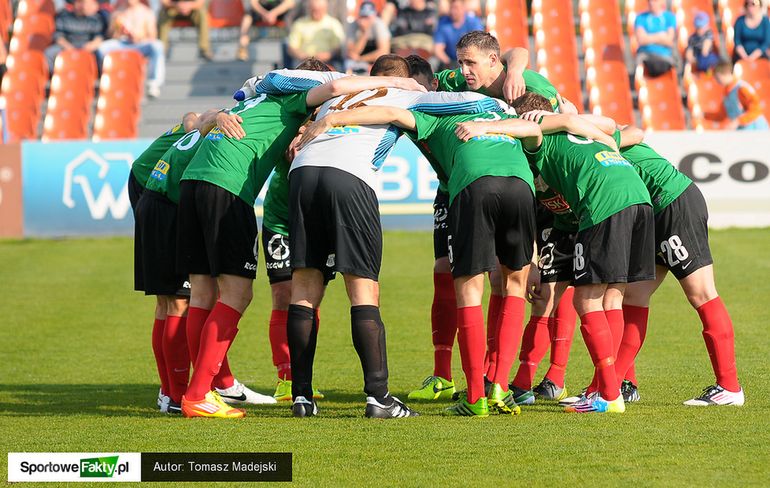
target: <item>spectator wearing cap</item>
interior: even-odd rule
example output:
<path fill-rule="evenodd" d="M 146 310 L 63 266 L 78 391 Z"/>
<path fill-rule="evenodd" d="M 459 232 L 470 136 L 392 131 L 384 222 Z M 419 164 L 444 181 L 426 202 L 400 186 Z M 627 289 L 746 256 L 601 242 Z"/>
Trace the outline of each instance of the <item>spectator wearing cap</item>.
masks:
<path fill-rule="evenodd" d="M 765 14 L 765 6 L 761 0 L 747 0 L 744 5 L 745 7 L 745 15 L 739 16 L 734 25 L 734 35 L 735 47 L 733 57 L 734 61 L 745 60 L 753 61 L 759 58 L 768 58 L 770 55 L 770 22 Z"/>
<path fill-rule="evenodd" d="M 384 23 L 378 16 L 374 3 L 365 0 L 360 6 L 357 19 L 348 24 L 347 39 L 347 53 L 346 70 L 352 72 L 363 72 L 368 73 L 372 63 L 379 57 L 390 52 L 391 40 L 390 32 Z"/>
<path fill-rule="evenodd" d="M 390 24 L 392 35 L 392 47 L 395 52 L 403 49 L 414 50 L 422 50 L 433 53 L 433 35 L 437 22 L 437 12 L 434 4 L 425 0 L 409 0 L 405 7 L 397 9 L 397 14 Z M 387 3 L 386 7 L 394 3 Z"/>
<path fill-rule="evenodd" d="M 634 27 L 635 36 L 639 46 L 637 53 L 637 64 L 643 64 L 647 75 L 653 77 L 661 75 L 669 71 L 677 63 L 674 54 L 674 49 L 676 37 L 676 19 L 673 13 L 666 8 L 666 0 L 648 0 L 648 6 L 649 10 L 642 13 L 637 16 Z"/>
<path fill-rule="evenodd" d="M 106 36 L 108 24 L 106 18 L 99 12 L 99 3 L 95 0 L 74 0 L 72 11 L 63 9 L 56 14 L 55 23 L 55 31 L 53 35 L 53 44 L 46 48 L 44 53 L 49 65 L 49 69 L 52 73 L 56 56 L 62 51 L 73 49 L 82 49 L 94 53 L 99 62 L 98 49 Z"/>
<path fill-rule="evenodd" d="M 439 19 L 439 23 L 434 36 L 434 54 L 439 61 L 442 69 L 456 67 L 457 63 L 456 44 L 462 36 L 469 32 L 477 30 L 484 30 L 482 23 L 473 13 L 468 12 L 464 0 L 452 0 L 449 9 L 449 16 Z"/>
<path fill-rule="evenodd" d="M 706 72 L 719 62 L 719 56 L 715 49 L 714 40 L 714 34 L 710 27 L 710 18 L 708 14 L 704 12 L 698 12 L 694 18 L 694 25 L 695 29 L 688 39 L 688 45 L 685 54 L 687 62 L 692 66 L 693 71 Z"/>
<path fill-rule="evenodd" d="M 283 63 L 288 67 L 295 66 L 308 57 L 314 57 L 328 64 L 334 65 L 336 69 L 342 69 L 342 50 L 344 46 L 345 38 L 344 28 L 339 20 L 329 15 L 327 0 L 308 0 L 307 5 L 307 15 L 296 20 L 292 25 L 288 38 L 286 49 L 287 56 Z"/>

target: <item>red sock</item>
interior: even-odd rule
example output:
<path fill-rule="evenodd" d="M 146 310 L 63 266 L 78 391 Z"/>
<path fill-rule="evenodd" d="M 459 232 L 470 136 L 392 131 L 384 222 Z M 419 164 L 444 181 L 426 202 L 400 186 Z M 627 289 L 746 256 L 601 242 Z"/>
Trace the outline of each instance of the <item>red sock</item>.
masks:
<path fill-rule="evenodd" d="M 612 309 L 610 310 L 605 310 L 605 315 L 612 335 L 613 355 L 616 358 L 622 342 L 625 326 L 624 322 L 623 309 Z"/>
<path fill-rule="evenodd" d="M 598 382 L 598 390 L 604 399 L 610 401 L 617 399 L 619 394 L 614 365 L 613 340 L 605 313 L 601 311 L 587 313 L 581 317 L 581 332 L 595 367 L 595 372 Z"/>
<path fill-rule="evenodd" d="M 170 391 L 170 388 L 165 358 L 163 352 L 163 339 L 165 324 L 165 319 L 159 319 L 155 318 L 152 331 L 152 349 L 155 357 L 157 370 L 158 372 L 161 385 L 161 390 L 164 395 L 169 395 Z"/>
<path fill-rule="evenodd" d="M 483 362 L 485 345 L 484 330 L 484 319 L 482 306 L 457 308 L 458 339 L 461 357 L 462 367 L 466 377 L 467 387 L 467 401 L 474 404 L 480 397 L 485 396 L 483 376 Z"/>
<path fill-rule="evenodd" d="M 277 367 L 278 378 L 291 381 L 291 366 L 288 343 L 287 330 L 288 310 L 272 309 L 269 325 L 269 338 L 271 347 L 273 364 Z"/>
<path fill-rule="evenodd" d="M 697 310 L 703 326 L 703 336 L 709 355 L 718 385 L 729 391 L 736 392 L 740 390 L 740 385 L 738 381 L 734 345 L 734 333 L 732 321 L 720 297 L 717 297 L 700 306 Z"/>
<path fill-rule="evenodd" d="M 569 287 L 564 293 L 561 298 L 554 315 L 554 320 L 549 324 L 552 328 L 550 337 L 551 343 L 550 366 L 548 371 L 545 376 L 555 384 L 560 387 L 564 387 L 565 381 L 565 374 L 577 319 L 577 313 L 574 308 L 573 301 L 574 291 L 574 287 Z"/>
<path fill-rule="evenodd" d="M 627 377 L 627 372 L 632 365 L 634 360 L 641 348 L 645 337 L 647 328 L 649 311 L 649 307 L 640 307 L 629 305 L 623 305 L 623 311 L 625 326 L 621 345 L 616 358 L 615 366 L 618 384 L 621 384 L 623 380 Z"/>
<path fill-rule="evenodd" d="M 186 335 L 186 317 L 168 315 L 166 321 L 163 338 L 163 353 L 165 358 L 170 390 L 168 394 L 173 402 L 179 403 L 186 390 L 189 378 L 190 364 Z"/>
<path fill-rule="evenodd" d="M 226 353 L 225 355 L 218 373 L 214 377 L 212 381 L 212 386 L 219 389 L 227 389 L 231 387 L 235 384 L 235 379 L 233 374 L 229 366 L 229 362 Z"/>
<path fill-rule="evenodd" d="M 631 365 L 625 375 L 625 380 L 631 381 L 634 385 L 638 385 L 638 384 L 635 372 L 635 364 L 633 361 Z"/>
<path fill-rule="evenodd" d="M 434 375 L 450 380 L 452 379 L 451 363 L 452 359 L 452 351 L 457 330 L 457 309 L 453 279 L 451 273 L 434 273 L 433 277 L 434 283 L 434 296 L 431 311 L 432 340 L 434 348 Z"/>
<path fill-rule="evenodd" d="M 497 331 L 499 324 L 499 320 L 503 298 L 501 295 L 491 294 L 489 300 L 487 318 L 486 353 L 484 363 L 484 369 L 486 373 L 486 378 L 491 379 L 494 375 L 496 364 L 498 351 L 497 340 Z"/>
<path fill-rule="evenodd" d="M 553 321 L 546 316 L 536 316 L 532 315 L 524 331 L 522 340 L 521 351 L 519 357 L 520 361 L 520 365 L 512 383 L 516 387 L 526 390 L 531 389 L 537 366 L 544 357 L 550 343 L 549 322 Z"/>
<path fill-rule="evenodd" d="M 189 307 L 186 324 L 186 334 L 189 356 L 190 354 L 190 362 L 194 365 L 197 359 L 200 341 L 201 332 L 206 321 L 211 311 L 206 309 L 195 307 Z"/>
<path fill-rule="evenodd" d="M 241 316 L 238 311 L 218 301 L 210 313 L 201 333 L 200 346 L 192 377 L 185 396 L 192 401 L 197 401 L 203 399 L 206 393 L 211 390 L 214 379 L 226 363 L 226 354 L 238 330 L 237 326 Z"/>
<path fill-rule="evenodd" d="M 508 391 L 508 380 L 512 366 L 514 362 L 521 343 L 526 302 L 524 298 L 513 296 L 505 296 L 502 301 L 496 341 L 497 347 L 497 358 L 494 379 L 490 378 L 494 383 L 501 385 L 504 391 Z M 544 329 L 547 336 L 547 323 Z"/>

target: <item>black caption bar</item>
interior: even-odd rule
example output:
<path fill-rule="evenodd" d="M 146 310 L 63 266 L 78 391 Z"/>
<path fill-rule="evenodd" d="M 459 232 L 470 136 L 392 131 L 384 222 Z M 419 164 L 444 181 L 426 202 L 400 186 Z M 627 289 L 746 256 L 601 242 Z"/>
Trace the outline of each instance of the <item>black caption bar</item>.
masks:
<path fill-rule="evenodd" d="M 265 481 L 292 482 L 292 453 L 141 453 L 141 477 L 142 481 L 246 481 L 260 482 Z"/>

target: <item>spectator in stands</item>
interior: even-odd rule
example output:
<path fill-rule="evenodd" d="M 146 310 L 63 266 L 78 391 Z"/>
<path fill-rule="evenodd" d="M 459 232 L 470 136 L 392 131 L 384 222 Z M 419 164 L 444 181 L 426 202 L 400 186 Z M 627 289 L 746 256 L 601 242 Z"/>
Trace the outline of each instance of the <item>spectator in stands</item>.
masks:
<path fill-rule="evenodd" d="M 730 61 L 724 60 L 715 65 L 714 73 L 716 81 L 725 88 L 725 95 L 723 101 L 723 110 L 716 118 L 720 120 L 728 119 L 726 130 L 768 130 L 770 127 L 763 114 L 760 99 L 754 88 L 745 81 L 736 79 L 733 73 L 733 65 Z"/>
<path fill-rule="evenodd" d="M 158 38 L 157 31 L 157 21 L 153 10 L 139 0 L 127 0 L 127 3 L 112 14 L 109 30 L 111 38 L 103 42 L 98 49 L 102 58 L 109 52 L 123 49 L 138 50 L 149 62 L 147 94 L 151 98 L 156 98 L 160 96 L 160 87 L 164 84 L 165 74 L 165 60 L 163 44 Z"/>
<path fill-rule="evenodd" d="M 694 25 L 695 29 L 688 40 L 688 46 L 685 53 L 687 62 L 691 64 L 693 71 L 698 71 L 705 72 L 709 70 L 719 62 L 719 56 L 715 48 L 714 41 L 714 34 L 710 27 L 710 18 L 708 14 L 704 12 L 698 12 L 694 18 Z"/>
<path fill-rule="evenodd" d="M 105 17 L 99 13 L 99 3 L 95 0 L 75 0 L 72 11 L 63 9 L 56 14 L 55 23 L 55 31 L 53 35 L 53 44 L 47 48 L 44 53 L 47 59 L 51 73 L 52 73 L 56 56 L 62 51 L 73 49 L 82 49 L 94 53 L 99 63 L 98 48 L 106 36 L 108 26 Z"/>
<path fill-rule="evenodd" d="M 166 53 L 169 49 L 168 36 L 175 20 L 180 19 L 189 20 L 197 28 L 198 34 L 198 42 L 199 56 L 206 61 L 211 61 L 213 57 L 211 50 L 209 38 L 208 13 L 207 10 L 208 0 L 161 0 L 161 5 L 158 22 L 158 32 Z"/>
<path fill-rule="evenodd" d="M 747 0 L 745 3 L 745 14 L 739 17 L 734 24 L 734 37 L 735 45 L 733 57 L 734 61 L 745 60 L 755 60 L 759 58 L 768 58 L 770 55 L 770 22 L 765 14 L 766 10 L 761 0 Z"/>
<path fill-rule="evenodd" d="M 449 16 L 440 18 L 434 37 L 434 54 L 439 60 L 441 69 L 449 68 L 453 68 L 457 66 L 456 48 L 455 47 L 460 38 L 467 33 L 476 30 L 485 30 L 479 19 L 472 13 L 467 11 L 464 0 L 452 0 L 450 4 Z"/>
<path fill-rule="evenodd" d="M 315 57 L 328 64 L 334 65 L 336 69 L 342 70 L 342 51 L 345 39 L 344 29 L 340 21 L 328 14 L 328 5 L 327 0 L 308 0 L 308 15 L 297 20 L 293 23 L 288 37 L 287 50 L 288 58 L 284 61 L 287 67 L 296 66 L 300 61 L 310 57 Z"/>
<path fill-rule="evenodd" d="M 634 27 L 635 36 L 639 46 L 637 53 L 637 64 L 642 63 L 648 76 L 654 77 L 659 76 L 669 71 L 676 63 L 674 48 L 676 44 L 676 19 L 673 13 L 666 9 L 666 0 L 648 0 L 649 11 L 640 14 L 636 19 Z"/>
<path fill-rule="evenodd" d="M 368 73 L 372 63 L 382 55 L 390 53 L 391 41 L 391 36 L 390 32 L 382 20 L 378 17 L 375 5 L 369 1 L 363 1 L 360 6 L 357 20 L 348 24 L 347 37 L 347 48 L 346 71 L 361 74 Z"/>
<path fill-rule="evenodd" d="M 397 15 L 390 24 L 393 38 L 391 43 L 394 51 L 405 49 L 414 50 L 422 50 L 433 53 L 433 33 L 436 27 L 437 19 L 436 9 L 434 4 L 425 0 L 409 0 L 405 6 L 397 8 Z M 395 3 L 388 2 L 386 6 L 384 12 L 389 8 L 395 9 Z"/>
<path fill-rule="evenodd" d="M 250 8 L 244 15 L 241 22 L 240 31 L 239 48 L 237 54 L 237 60 L 246 61 L 249 59 L 248 47 L 250 39 L 249 36 L 249 31 L 252 25 L 256 24 L 269 26 L 273 26 L 283 21 L 286 16 L 294 7 L 296 3 L 294 0 L 249 0 Z"/>

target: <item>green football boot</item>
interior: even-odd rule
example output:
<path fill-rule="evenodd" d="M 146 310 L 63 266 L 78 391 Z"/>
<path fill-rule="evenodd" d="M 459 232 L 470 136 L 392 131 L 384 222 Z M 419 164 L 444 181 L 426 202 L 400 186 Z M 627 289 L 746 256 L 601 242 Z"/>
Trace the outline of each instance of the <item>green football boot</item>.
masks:
<path fill-rule="evenodd" d="M 440 400 L 450 400 L 456 391 L 454 382 L 438 376 L 428 376 L 423 382 L 420 388 L 409 393 L 407 398 L 414 400 L 425 400 L 429 401 Z"/>
<path fill-rule="evenodd" d="M 501 386 L 495 383 L 491 386 L 488 398 L 489 407 L 496 409 L 498 413 L 509 415 L 518 415 L 521 413 L 521 409 L 517 404 L 514 398 L 514 394 L 511 390 L 503 391 Z"/>
<path fill-rule="evenodd" d="M 476 402 L 472 404 L 467 401 L 467 397 L 462 396 L 456 403 L 445 410 L 445 415 L 456 416 L 462 416 L 483 418 L 489 416 L 489 411 L 487 399 L 486 397 L 480 397 Z"/>

